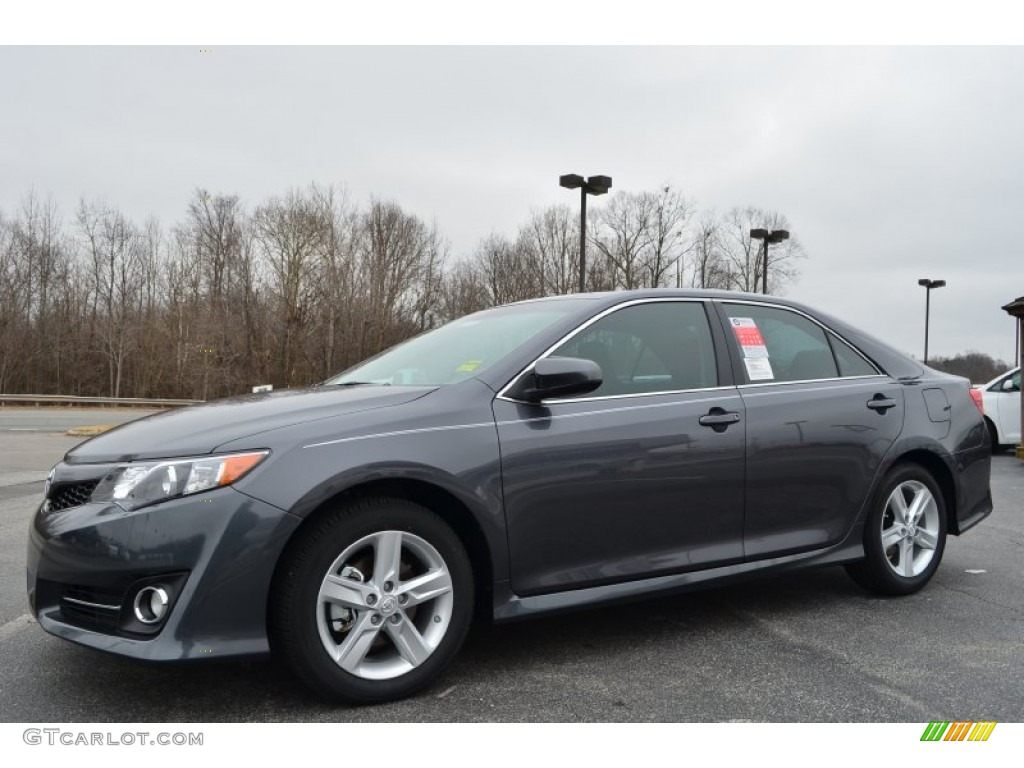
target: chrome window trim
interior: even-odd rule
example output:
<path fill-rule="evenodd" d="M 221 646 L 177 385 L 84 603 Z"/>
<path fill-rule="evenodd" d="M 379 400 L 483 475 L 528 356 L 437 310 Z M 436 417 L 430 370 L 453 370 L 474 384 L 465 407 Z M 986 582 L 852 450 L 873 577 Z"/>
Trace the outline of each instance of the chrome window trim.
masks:
<path fill-rule="evenodd" d="M 574 398 L 553 398 L 540 401 L 544 404 L 559 404 L 621 399 L 626 398 L 648 397 L 708 392 L 730 390 L 736 390 L 734 385 L 676 390 L 668 390 L 649 392 Z M 507 401 L 522 404 L 536 405 L 539 403 L 530 403 L 509 398 L 501 398 Z"/>
<path fill-rule="evenodd" d="M 524 405 L 555 404 L 577 402 L 591 402 L 610 399 L 676 394 L 728 389 L 735 389 L 734 386 L 718 386 L 705 388 L 678 390 L 668 390 L 656 392 L 597 396 L 585 398 L 561 398 L 545 399 L 535 403 L 508 397 L 506 393 L 523 375 L 532 370 L 538 361 L 548 356 L 556 349 L 574 336 L 608 315 L 631 306 L 652 303 L 694 303 L 707 304 L 711 299 L 695 297 L 647 297 L 622 302 L 606 309 L 569 331 L 526 366 L 516 373 L 494 398 L 507 402 Z M 711 319 L 708 319 L 710 333 Z"/>
<path fill-rule="evenodd" d="M 802 316 L 821 328 L 826 335 L 830 334 L 844 343 L 865 361 L 870 367 L 876 371 L 878 376 L 888 376 L 875 364 L 855 345 L 850 342 L 839 333 L 807 313 L 797 308 L 764 301 L 745 299 L 713 298 L 711 302 L 723 304 L 745 304 L 755 306 L 760 306 L 793 312 Z M 788 383 L 800 383 L 806 381 L 825 381 L 839 379 L 868 378 L 868 374 L 863 376 L 849 377 L 838 376 L 827 379 L 816 379 L 787 382 L 770 382 L 779 384 Z M 763 386 L 759 385 L 747 384 L 738 386 Z M 838 361 L 836 363 L 838 371 Z"/>
<path fill-rule="evenodd" d="M 760 388 L 777 386 L 816 384 L 826 382 L 847 382 L 871 379 L 892 379 L 887 374 L 875 374 L 873 375 L 867 375 L 843 377 L 835 377 L 815 379 L 809 379 L 789 381 L 765 382 L 741 384 L 737 387 L 742 390 L 754 388 Z"/>
<path fill-rule="evenodd" d="M 545 421 L 586 417 L 610 413 L 677 406 L 681 404 L 675 401 L 655 403 L 648 403 L 590 410 L 578 412 L 562 413 L 518 419 L 508 419 L 495 422 L 496 426 L 512 426 L 528 422 Z M 688 404 L 693 403 L 721 401 L 718 397 L 711 396 L 687 401 Z M 610 399 L 611 396 L 590 398 L 590 402 Z M 682 390 L 686 392 L 711 392 L 710 388 L 699 390 Z M 715 390 L 725 389 L 735 392 L 735 387 L 716 387 Z M 578 402 L 580 400 L 564 399 L 559 402 L 569 403 Z M 635 395 L 614 396 L 617 397 L 635 397 Z"/>

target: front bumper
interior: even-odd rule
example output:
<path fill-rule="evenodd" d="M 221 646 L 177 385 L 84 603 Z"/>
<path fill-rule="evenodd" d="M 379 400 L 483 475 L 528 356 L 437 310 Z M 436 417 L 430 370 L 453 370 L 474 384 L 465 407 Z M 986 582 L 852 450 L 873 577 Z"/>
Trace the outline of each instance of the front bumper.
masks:
<path fill-rule="evenodd" d="M 89 503 L 58 512 L 37 511 L 30 528 L 27 563 L 28 595 L 34 614 L 45 631 L 83 645 L 135 658 L 167 661 L 267 653 L 266 604 L 274 569 L 282 550 L 301 520 L 278 508 L 227 487 L 201 494 L 167 501 L 129 513 L 109 503 Z M 165 620 L 156 627 L 145 627 L 132 620 L 133 592 L 144 583 L 165 583 L 173 593 Z"/>

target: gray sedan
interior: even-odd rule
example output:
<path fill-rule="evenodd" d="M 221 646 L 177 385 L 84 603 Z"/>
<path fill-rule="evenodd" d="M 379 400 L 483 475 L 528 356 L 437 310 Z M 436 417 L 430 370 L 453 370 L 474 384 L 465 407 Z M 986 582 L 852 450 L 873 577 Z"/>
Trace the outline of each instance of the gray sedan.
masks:
<path fill-rule="evenodd" d="M 27 590 L 40 625 L 50 633 L 93 648 L 154 661 L 218 658 L 275 652 L 311 687 L 336 701 L 375 702 L 406 696 L 433 681 L 457 652 L 473 617 L 501 621 L 655 596 L 785 569 L 841 564 L 866 590 L 902 596 L 923 588 L 940 564 L 947 535 L 963 533 L 991 513 L 989 441 L 977 393 L 962 379 L 932 371 L 836 319 L 787 300 L 748 294 L 659 290 L 547 298 L 486 310 L 412 339 L 316 387 L 238 397 L 150 416 L 80 444 L 54 468 L 30 532 Z"/>

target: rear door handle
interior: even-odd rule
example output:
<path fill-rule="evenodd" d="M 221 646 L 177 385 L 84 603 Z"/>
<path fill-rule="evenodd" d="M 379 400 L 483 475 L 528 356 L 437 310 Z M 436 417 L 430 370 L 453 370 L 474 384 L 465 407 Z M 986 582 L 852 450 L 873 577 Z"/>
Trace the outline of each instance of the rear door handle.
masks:
<path fill-rule="evenodd" d="M 896 402 L 893 398 L 888 398 L 880 394 L 876 394 L 872 399 L 867 402 L 867 407 L 880 413 L 884 414 L 886 410 L 896 407 Z"/>
<path fill-rule="evenodd" d="M 709 410 L 707 415 L 700 417 L 698 421 L 700 425 L 710 427 L 717 432 L 722 432 L 731 424 L 739 422 L 741 418 L 739 412 L 729 412 L 719 407 L 714 407 Z"/>

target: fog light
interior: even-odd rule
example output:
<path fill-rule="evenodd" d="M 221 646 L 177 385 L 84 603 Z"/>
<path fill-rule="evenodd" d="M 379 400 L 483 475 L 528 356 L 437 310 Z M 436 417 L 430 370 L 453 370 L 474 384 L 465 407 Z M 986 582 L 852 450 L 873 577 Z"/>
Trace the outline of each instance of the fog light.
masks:
<path fill-rule="evenodd" d="M 161 621 L 166 614 L 169 600 L 165 589 L 158 586 L 145 586 L 137 592 L 134 602 L 134 612 L 137 619 L 144 624 L 152 625 Z"/>

